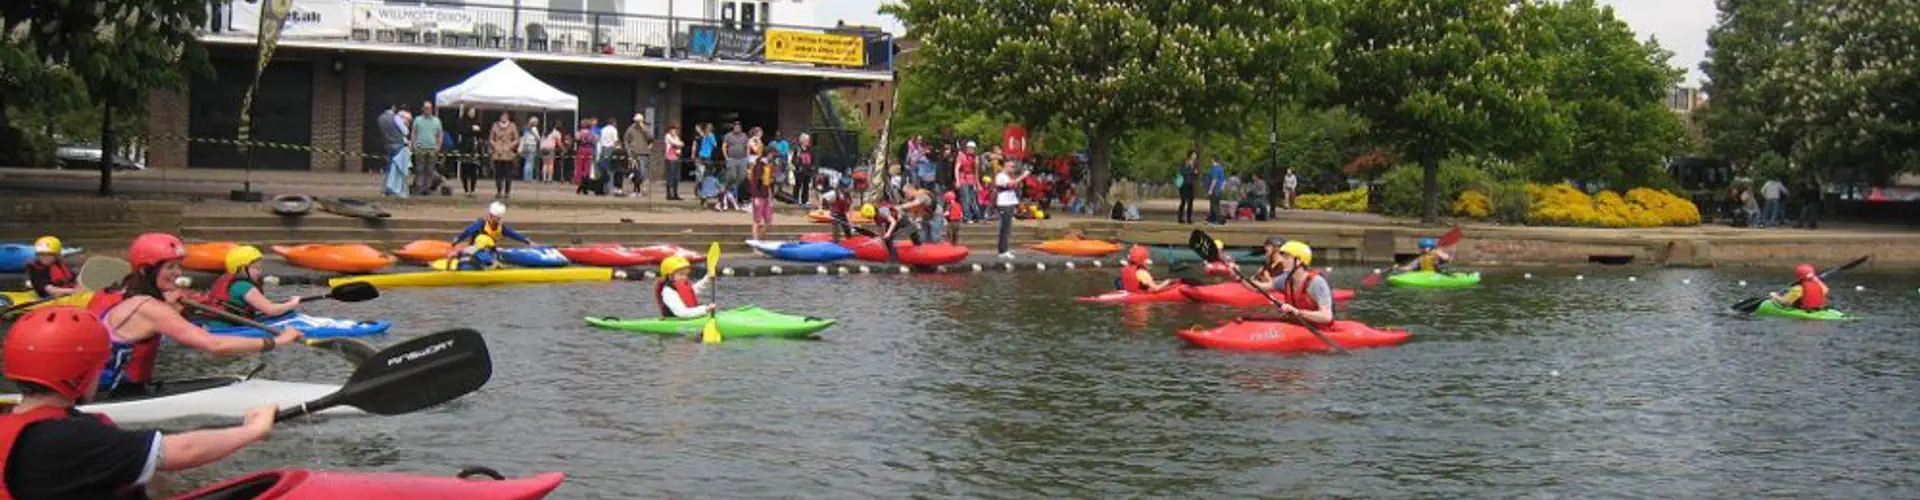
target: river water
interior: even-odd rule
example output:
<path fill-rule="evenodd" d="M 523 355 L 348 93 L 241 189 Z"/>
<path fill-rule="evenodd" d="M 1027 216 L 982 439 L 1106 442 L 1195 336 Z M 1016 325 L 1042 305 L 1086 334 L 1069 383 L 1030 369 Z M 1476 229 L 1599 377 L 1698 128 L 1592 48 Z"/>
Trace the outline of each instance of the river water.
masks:
<path fill-rule="evenodd" d="M 1234 310 L 1187 305 L 1093 306 L 1069 300 L 1111 286 L 1112 271 L 726 279 L 720 300 L 841 319 L 820 341 L 736 340 L 717 346 L 586 328 L 581 316 L 649 314 L 654 307 L 639 283 L 469 289 L 402 289 L 365 304 L 312 304 L 314 314 L 388 318 L 400 325 L 383 343 L 442 329 L 471 326 L 486 334 L 496 368 L 492 381 L 478 392 L 444 407 L 397 417 L 346 417 L 282 425 L 269 440 L 213 467 L 170 476 L 169 492 L 256 469 L 286 467 L 449 473 L 463 465 L 483 463 L 513 475 L 555 469 L 571 474 L 556 498 L 807 498 L 1382 497 L 1913 498 L 1920 496 L 1919 342 L 1912 322 L 1920 300 L 1915 277 L 1857 274 L 1834 280 L 1838 303 L 1866 319 L 1844 324 L 1746 318 L 1725 313 L 1725 305 L 1783 283 L 1783 273 L 1642 269 L 1497 270 L 1475 291 L 1364 290 L 1343 315 L 1379 326 L 1405 326 L 1416 335 L 1408 345 L 1336 355 L 1293 356 L 1206 351 L 1185 347 L 1170 331 L 1233 316 Z M 338 383 L 350 369 L 322 354 L 287 348 L 271 354 L 268 377 Z M 245 371 L 253 360 L 208 363 L 202 355 L 173 352 L 163 375 Z M 1336 286 L 1357 287 L 1365 269 L 1341 268 L 1333 274 Z"/>

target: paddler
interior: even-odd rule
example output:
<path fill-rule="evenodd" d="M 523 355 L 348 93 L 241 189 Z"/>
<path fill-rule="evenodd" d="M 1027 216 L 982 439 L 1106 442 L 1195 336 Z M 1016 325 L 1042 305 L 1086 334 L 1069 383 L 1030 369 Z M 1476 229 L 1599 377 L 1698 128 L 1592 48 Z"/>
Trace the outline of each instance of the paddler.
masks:
<path fill-rule="evenodd" d="M 454 268 L 460 270 L 482 270 L 500 268 L 502 261 L 498 253 L 497 243 L 494 238 L 485 234 L 473 236 L 473 245 L 460 249 L 458 260 Z"/>
<path fill-rule="evenodd" d="M 1213 240 L 1215 247 L 1221 249 L 1217 259 L 1206 263 L 1204 269 L 1205 275 L 1214 275 L 1230 277 L 1234 275 L 1237 265 L 1235 260 L 1226 249 L 1223 241 L 1218 239 Z"/>
<path fill-rule="evenodd" d="M 213 335 L 180 315 L 177 303 L 185 294 L 174 282 L 181 276 L 181 262 L 186 256 L 184 245 L 177 237 L 162 233 L 147 233 L 134 238 L 126 255 L 133 269 L 121 282 L 94 295 L 86 308 L 111 327 L 112 356 L 99 380 L 100 388 L 112 397 L 146 394 L 152 381 L 162 335 L 177 343 L 216 355 L 234 355 L 264 352 L 298 341 L 303 333 L 294 329 L 282 329 L 271 339 Z"/>
<path fill-rule="evenodd" d="M 914 186 L 906 187 L 909 199 L 907 203 L 895 207 L 890 201 L 883 199 L 878 207 L 868 206 L 862 208 L 864 215 L 872 220 L 875 225 L 881 229 L 879 236 L 889 255 L 889 262 L 899 262 L 895 240 L 903 227 L 907 230 L 910 240 L 919 243 L 918 225 L 908 216 L 921 204 L 927 203 L 927 198 L 924 194 L 924 190 Z M 920 191 L 919 197 L 914 195 L 914 191 Z"/>
<path fill-rule="evenodd" d="M 1283 273 L 1283 266 L 1282 261 L 1284 256 L 1279 250 L 1288 240 L 1278 236 L 1273 236 L 1266 239 L 1263 246 L 1264 254 L 1264 260 L 1260 269 L 1254 277 L 1254 282 L 1269 282 Z"/>
<path fill-rule="evenodd" d="M 1444 272 L 1447 263 L 1451 262 L 1451 257 L 1449 253 L 1439 248 L 1437 240 L 1433 238 L 1422 238 L 1418 243 L 1421 254 L 1406 264 L 1397 267 L 1402 271 Z"/>
<path fill-rule="evenodd" d="M 145 487 L 157 471 L 176 471 L 210 464 L 266 437 L 273 426 L 277 406 L 270 404 L 248 410 L 240 426 L 167 434 L 157 430 L 122 430 L 102 415 L 82 413 L 74 407 L 93 398 L 107 362 L 119 352 L 109 341 L 109 331 L 97 316 L 82 308 L 61 306 L 38 309 L 25 315 L 7 331 L 4 349 L 4 376 L 18 386 L 23 396 L 8 414 L 0 415 L 0 470 L 4 470 L 0 498 L 31 499 L 109 498 L 145 498 Z"/>
<path fill-rule="evenodd" d="M 1770 294 L 1771 300 L 1780 307 L 1809 311 L 1819 311 L 1831 307 L 1828 299 L 1829 288 L 1820 278 L 1815 267 L 1810 264 L 1800 264 L 1795 269 L 1797 282 L 1789 288 L 1785 294 L 1775 293 Z"/>
<path fill-rule="evenodd" d="M 691 263 L 686 257 L 674 256 L 663 260 L 660 269 L 661 275 L 654 289 L 654 295 L 660 306 L 661 316 L 665 318 L 697 318 L 706 316 L 720 307 L 717 303 L 701 305 L 696 292 L 709 288 L 714 276 L 706 276 L 697 282 L 690 281 Z"/>
<path fill-rule="evenodd" d="M 453 240 L 455 252 L 461 251 L 462 247 L 475 241 L 476 237 L 482 235 L 489 236 L 493 241 L 497 242 L 504 238 L 518 241 L 529 246 L 536 245 L 531 239 L 506 226 L 503 219 L 507 208 L 505 204 L 495 200 L 489 206 L 485 215 L 468 226 Z"/>
<path fill-rule="evenodd" d="M 1278 247 L 1280 272 L 1273 280 L 1253 282 L 1257 289 L 1262 292 L 1279 291 L 1282 313 L 1305 322 L 1325 326 L 1334 320 L 1332 287 L 1319 273 L 1311 270 L 1312 250 L 1305 242 L 1289 241 Z"/>
<path fill-rule="evenodd" d="M 1132 293 L 1148 293 L 1161 291 L 1175 284 L 1174 280 L 1159 281 L 1154 278 L 1150 270 L 1150 255 L 1147 247 L 1140 245 L 1134 245 L 1130 251 L 1126 263 L 1121 270 L 1120 281 L 1120 290 Z"/>
<path fill-rule="evenodd" d="M 266 297 L 259 284 L 263 276 L 260 261 L 264 254 L 256 247 L 249 245 L 241 245 L 230 249 L 225 258 L 225 268 L 227 272 L 214 281 L 209 290 L 208 301 L 244 317 L 253 318 L 272 318 L 292 312 L 299 306 L 301 300 L 297 296 L 281 302 L 274 302 Z"/>
<path fill-rule="evenodd" d="M 832 216 L 833 236 L 835 242 L 853 236 L 855 232 L 849 219 L 852 203 L 852 196 L 850 191 L 853 185 L 851 177 L 842 177 L 835 184 L 835 188 L 822 194 L 820 199 Z"/>
<path fill-rule="evenodd" d="M 62 297 L 73 293 L 76 289 L 76 274 L 61 260 L 62 245 L 59 239 L 53 236 L 44 236 L 35 240 L 33 247 L 36 256 L 26 266 L 27 279 L 30 285 L 40 298 L 47 299 Z"/>

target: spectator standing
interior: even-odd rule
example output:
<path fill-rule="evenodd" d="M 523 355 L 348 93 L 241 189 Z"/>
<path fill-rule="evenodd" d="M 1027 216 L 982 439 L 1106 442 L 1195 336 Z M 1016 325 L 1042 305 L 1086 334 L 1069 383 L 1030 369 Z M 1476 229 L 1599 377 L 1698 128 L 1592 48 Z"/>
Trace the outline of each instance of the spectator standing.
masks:
<path fill-rule="evenodd" d="M 1223 213 L 1222 221 L 1232 220 L 1237 217 L 1238 211 L 1238 207 L 1242 194 L 1243 184 L 1237 175 L 1227 175 L 1222 197 Z"/>
<path fill-rule="evenodd" d="M 538 118 L 529 114 L 527 121 L 527 126 L 522 129 L 518 146 L 519 154 L 522 159 L 523 166 L 521 173 L 520 180 L 524 182 L 538 180 L 536 167 L 540 154 L 540 143 L 542 138 L 540 123 Z"/>
<path fill-rule="evenodd" d="M 458 125 L 464 127 L 459 134 L 460 138 L 459 152 L 461 156 L 458 172 L 466 197 L 474 197 L 482 163 L 486 161 L 486 148 L 488 140 L 486 124 L 481 119 L 478 108 L 464 108 Z"/>
<path fill-rule="evenodd" d="M 712 160 L 718 152 L 718 141 L 713 131 L 711 123 L 703 123 L 697 126 L 698 138 L 698 147 L 696 159 L 696 181 L 714 173 Z"/>
<path fill-rule="evenodd" d="M 1769 179 L 1762 187 L 1761 194 L 1765 202 L 1763 218 L 1761 222 L 1762 226 L 1783 226 L 1784 210 L 1784 198 L 1788 191 L 1784 184 L 1777 179 Z"/>
<path fill-rule="evenodd" d="M 930 156 L 930 152 L 922 136 L 917 135 L 908 142 L 907 151 L 906 165 L 913 169 L 915 176 L 931 184 L 936 177 L 935 166 Z"/>
<path fill-rule="evenodd" d="M 995 191 L 995 200 L 1000 222 L 998 234 L 997 249 L 1002 259 L 1010 260 L 1014 258 L 1009 245 L 1010 241 L 1012 221 L 1019 203 L 1018 189 L 1029 175 L 1025 172 L 1015 173 L 1015 163 L 1007 162 L 994 177 L 993 187 Z"/>
<path fill-rule="evenodd" d="M 802 132 L 797 138 L 793 147 L 792 161 L 795 172 L 794 192 L 793 196 L 796 203 L 802 205 L 807 205 L 811 197 L 810 193 L 815 185 L 815 177 L 818 173 L 811 150 L 812 143 L 810 135 Z"/>
<path fill-rule="evenodd" d="M 411 160 L 408 144 L 410 117 L 403 105 L 395 105 L 391 111 L 382 115 L 383 128 L 389 161 L 383 190 L 386 195 L 405 199 L 409 195 L 406 179 L 409 174 Z"/>
<path fill-rule="evenodd" d="M 600 126 L 597 132 L 598 140 L 596 150 L 597 166 L 607 184 L 600 189 L 600 195 L 610 192 L 615 196 L 624 196 L 623 183 L 628 174 L 624 162 L 619 157 L 622 146 L 615 118 L 608 117 Z"/>
<path fill-rule="evenodd" d="M 491 129 L 490 147 L 496 191 L 495 199 L 506 200 L 510 198 L 511 184 L 512 178 L 517 174 L 516 163 L 517 158 L 518 128 L 513 124 L 511 112 L 502 112 L 500 116 Z"/>
<path fill-rule="evenodd" d="M 1293 170 L 1289 167 L 1286 171 L 1283 181 L 1282 186 L 1284 208 L 1291 210 L 1295 205 L 1295 197 L 1297 192 L 1298 180 Z"/>
<path fill-rule="evenodd" d="M 1245 204 L 1253 210 L 1255 219 L 1261 221 L 1268 220 L 1271 207 L 1270 187 L 1264 178 L 1257 173 L 1252 175 L 1248 186 Z"/>
<path fill-rule="evenodd" d="M 1800 216 L 1796 227 L 1809 230 L 1817 229 L 1819 217 L 1823 208 L 1822 191 L 1817 179 L 1810 177 L 1800 182 L 1797 187 L 1796 197 L 1801 209 Z"/>
<path fill-rule="evenodd" d="M 1740 187 L 1739 190 L 1743 216 L 1748 227 L 1758 227 L 1760 223 L 1760 212 L 1758 198 L 1750 182 Z"/>
<path fill-rule="evenodd" d="M 1173 181 L 1179 193 L 1180 200 L 1177 210 L 1177 222 L 1183 224 L 1193 224 L 1192 216 L 1194 199 L 1196 186 L 1200 181 L 1198 174 L 1198 155 L 1196 150 L 1190 150 L 1184 162 L 1178 167 Z"/>
<path fill-rule="evenodd" d="M 373 128 L 381 135 L 381 145 L 380 154 L 386 159 L 380 170 L 390 178 L 392 171 L 397 163 L 393 158 L 395 140 L 400 131 L 394 125 L 397 114 L 394 106 L 390 106 L 374 118 Z M 383 179 L 382 193 L 386 196 L 391 196 L 395 194 L 388 179 Z"/>
<path fill-rule="evenodd" d="M 542 182 L 552 182 L 554 178 L 554 164 L 556 157 L 561 153 L 562 133 L 559 127 L 554 126 L 546 136 L 540 142 L 541 171 L 539 179 Z"/>
<path fill-rule="evenodd" d="M 684 143 L 681 139 L 678 124 L 670 123 L 664 138 L 665 184 L 664 198 L 671 201 L 677 201 L 682 199 L 678 193 L 678 187 L 680 183 L 682 174 L 681 159 L 681 152 L 684 147 Z"/>
<path fill-rule="evenodd" d="M 625 137 L 631 175 L 631 192 L 644 197 L 651 197 L 646 184 L 650 181 L 649 168 L 652 159 L 653 137 L 652 131 L 646 123 L 644 114 L 636 113 L 626 132 Z"/>
<path fill-rule="evenodd" d="M 573 138 L 575 159 L 574 180 L 577 186 L 576 194 L 587 194 L 599 189 L 593 164 L 594 152 L 598 139 L 595 130 L 596 120 L 589 118 L 580 123 L 580 127 L 575 133 Z"/>
<path fill-rule="evenodd" d="M 411 139 L 413 154 L 413 168 L 414 172 L 413 192 L 417 194 L 430 195 L 438 175 L 437 169 L 443 130 L 442 122 L 436 114 L 434 105 L 429 101 L 421 104 L 422 111 L 412 122 Z"/>
<path fill-rule="evenodd" d="M 1221 203 L 1225 188 L 1227 175 L 1224 166 L 1217 156 L 1211 159 L 1211 166 L 1205 182 L 1209 199 L 1209 217 L 1208 222 L 1217 225 L 1225 223 L 1221 210 Z"/>
<path fill-rule="evenodd" d="M 964 151 L 954 157 L 954 171 L 953 176 L 958 193 L 963 205 L 963 218 L 970 223 L 982 220 L 981 208 L 977 200 L 980 187 L 979 179 L 982 175 L 980 171 L 980 157 L 976 154 L 977 146 L 975 142 L 967 142 Z"/>
<path fill-rule="evenodd" d="M 724 138 L 722 152 L 725 159 L 725 169 L 721 184 L 723 189 L 721 210 L 730 210 L 738 207 L 735 195 L 742 182 L 750 157 L 749 145 L 750 137 L 743 131 L 740 123 L 736 121 L 730 125 L 730 131 Z"/>
<path fill-rule="evenodd" d="M 767 230 L 772 224 L 772 211 L 771 198 L 774 191 L 775 169 L 772 161 L 764 157 L 759 157 L 754 159 L 747 177 L 748 194 L 750 199 L 753 237 L 757 240 L 764 239 Z"/>

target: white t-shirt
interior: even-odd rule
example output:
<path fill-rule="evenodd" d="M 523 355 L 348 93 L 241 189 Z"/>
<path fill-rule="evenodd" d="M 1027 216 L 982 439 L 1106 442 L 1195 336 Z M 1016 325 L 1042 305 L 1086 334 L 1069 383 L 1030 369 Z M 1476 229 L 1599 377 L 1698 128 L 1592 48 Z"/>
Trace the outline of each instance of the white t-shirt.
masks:
<path fill-rule="evenodd" d="M 996 190 L 995 197 L 995 204 L 999 207 L 1010 207 L 1018 205 L 1018 195 L 1011 175 L 1004 171 L 995 175 L 994 180 L 994 186 Z"/>
<path fill-rule="evenodd" d="M 614 126 L 608 125 L 602 127 L 599 133 L 598 147 L 608 149 L 617 148 L 619 144 L 619 138 L 617 129 Z"/>
<path fill-rule="evenodd" d="M 1283 181 L 1283 188 L 1289 190 L 1293 190 L 1297 188 L 1297 178 L 1293 173 L 1289 172 L 1285 177 Z"/>
<path fill-rule="evenodd" d="M 1783 184 L 1777 180 L 1769 180 L 1763 185 L 1762 194 L 1765 199 L 1772 200 L 1780 199 L 1786 194 L 1787 190 Z"/>

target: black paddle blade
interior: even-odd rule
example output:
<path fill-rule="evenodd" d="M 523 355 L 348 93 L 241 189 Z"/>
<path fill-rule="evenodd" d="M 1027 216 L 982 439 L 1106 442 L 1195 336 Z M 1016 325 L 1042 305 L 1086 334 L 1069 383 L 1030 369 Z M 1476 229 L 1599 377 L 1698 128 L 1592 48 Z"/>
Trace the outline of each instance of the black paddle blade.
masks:
<path fill-rule="evenodd" d="M 343 302 L 360 302 L 374 299 L 380 296 L 378 288 L 368 282 L 351 282 L 331 289 L 328 294 L 327 298 Z"/>
<path fill-rule="evenodd" d="M 491 359 L 484 341 L 479 333 L 471 328 L 445 331 L 417 338 L 388 347 L 357 368 L 345 385 L 337 392 L 298 407 L 284 409 L 276 416 L 281 420 L 339 405 L 349 405 L 374 414 L 395 415 L 421 410 L 458 398 L 483 386 L 491 377 Z"/>
<path fill-rule="evenodd" d="M 1203 231 L 1195 229 L 1191 232 L 1189 240 L 1189 247 L 1195 251 L 1204 261 L 1210 262 L 1217 261 L 1219 256 L 1219 249 L 1215 244 L 1213 239 Z"/>

